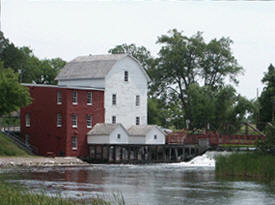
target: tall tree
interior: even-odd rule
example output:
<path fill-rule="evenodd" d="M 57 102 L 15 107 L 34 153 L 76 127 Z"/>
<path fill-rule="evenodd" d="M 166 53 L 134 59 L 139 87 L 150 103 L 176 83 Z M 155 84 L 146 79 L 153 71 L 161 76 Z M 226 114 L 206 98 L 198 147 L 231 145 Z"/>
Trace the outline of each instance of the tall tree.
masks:
<path fill-rule="evenodd" d="M 18 74 L 14 73 L 14 71 L 13 70 L 9 68 L 9 69 L 4 68 L 2 61 L 0 64 L 0 116 L 2 116 L 11 112 L 17 110 L 21 107 L 28 105 L 31 101 L 31 100 L 28 89 L 20 84 L 18 81 Z"/>
<path fill-rule="evenodd" d="M 184 116 L 185 120 L 189 120 L 192 122 L 194 119 L 194 112 L 192 111 L 190 97 L 191 92 L 189 90 L 190 86 L 198 82 L 202 85 L 208 86 L 208 89 L 215 90 L 219 87 L 223 86 L 227 77 L 231 79 L 234 83 L 238 83 L 236 77 L 243 69 L 239 66 L 230 49 L 232 41 L 227 38 L 222 38 L 218 40 L 214 39 L 208 43 L 205 42 L 200 32 L 190 37 L 184 36 L 183 33 L 175 29 L 168 32 L 168 35 L 163 35 L 159 37 L 157 43 L 162 45 L 154 72 L 157 80 L 154 81 L 158 83 L 159 92 L 169 98 L 168 101 L 172 102 L 175 97 L 180 100 L 182 109 L 184 110 Z"/>
<path fill-rule="evenodd" d="M 129 54 L 138 60 L 145 69 L 148 70 L 150 69 L 153 59 L 153 58 L 151 55 L 150 51 L 149 51 L 143 46 L 141 46 L 139 47 L 134 44 L 120 44 L 122 45 L 118 45 L 108 51 L 109 53 L 114 54 Z"/>
<path fill-rule="evenodd" d="M 259 98 L 260 109 L 259 112 L 259 120 L 257 123 L 257 127 L 262 131 L 265 127 L 267 122 L 270 122 L 275 119 L 275 69 L 274 67 L 271 63 L 268 68 L 268 72 L 263 74 L 265 75 L 264 76 L 262 80 L 265 86 L 261 95 Z"/>

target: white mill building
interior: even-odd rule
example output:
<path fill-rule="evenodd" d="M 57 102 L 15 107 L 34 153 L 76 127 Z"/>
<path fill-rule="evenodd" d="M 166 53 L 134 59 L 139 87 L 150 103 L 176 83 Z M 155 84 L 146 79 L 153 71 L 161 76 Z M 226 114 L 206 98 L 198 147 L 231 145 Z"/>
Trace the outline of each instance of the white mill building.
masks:
<path fill-rule="evenodd" d="M 66 64 L 57 77 L 58 85 L 67 86 L 76 86 L 98 88 L 104 89 L 105 124 L 101 123 L 95 125 L 88 134 L 88 143 L 100 144 L 109 143 L 154 144 L 165 144 L 165 135 L 157 126 L 147 125 L 147 101 L 148 83 L 150 79 L 145 70 L 137 60 L 128 54 L 117 54 L 115 55 L 91 55 L 78 57 Z"/>

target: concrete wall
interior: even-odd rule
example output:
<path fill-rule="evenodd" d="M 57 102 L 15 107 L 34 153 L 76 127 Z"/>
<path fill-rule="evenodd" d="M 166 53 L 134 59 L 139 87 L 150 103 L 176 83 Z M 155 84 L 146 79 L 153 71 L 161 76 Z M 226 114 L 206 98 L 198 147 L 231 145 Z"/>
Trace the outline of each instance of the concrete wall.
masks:
<path fill-rule="evenodd" d="M 165 136 L 159 129 L 155 128 L 154 128 L 149 132 L 148 132 L 146 136 L 146 140 L 145 144 L 165 144 Z M 154 135 L 157 135 L 157 139 L 154 139 Z"/>
<path fill-rule="evenodd" d="M 114 65 L 112 69 L 108 74 L 105 79 L 105 91 L 104 96 L 105 100 L 104 104 L 105 110 L 105 123 L 112 123 L 112 116 L 116 116 L 116 123 L 122 123 L 127 130 L 131 126 L 136 124 L 136 117 L 139 116 L 140 118 L 140 124 L 147 124 L 147 80 L 139 65 L 136 61 L 129 57 L 125 57 L 120 60 Z M 112 106 L 112 94 L 116 94 L 117 104 Z M 140 105 L 136 107 L 136 95 L 140 95 Z M 124 80 L 124 71 L 128 71 L 128 80 L 126 83 Z"/>

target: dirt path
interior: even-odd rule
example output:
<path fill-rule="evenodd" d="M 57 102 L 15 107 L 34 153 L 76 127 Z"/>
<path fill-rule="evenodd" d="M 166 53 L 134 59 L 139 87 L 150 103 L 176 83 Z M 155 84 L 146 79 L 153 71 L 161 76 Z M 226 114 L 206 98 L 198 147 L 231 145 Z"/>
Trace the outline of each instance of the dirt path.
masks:
<path fill-rule="evenodd" d="M 89 164 L 75 157 L 57 157 L 53 158 L 41 157 L 0 157 L 0 167 L 8 167 L 21 166 L 25 167 L 40 166 L 85 166 L 89 165 Z"/>

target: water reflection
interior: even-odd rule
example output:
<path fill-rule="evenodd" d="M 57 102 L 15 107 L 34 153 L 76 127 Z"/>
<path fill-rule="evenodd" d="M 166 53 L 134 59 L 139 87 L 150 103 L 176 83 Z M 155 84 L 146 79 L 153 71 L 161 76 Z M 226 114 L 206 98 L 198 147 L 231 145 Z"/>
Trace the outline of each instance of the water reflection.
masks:
<path fill-rule="evenodd" d="M 219 179 L 215 177 L 214 168 L 173 166 L 168 164 L 164 165 L 145 165 L 141 166 L 127 165 L 98 165 L 82 168 L 48 168 L 17 170 L 9 170 L 9 178 L 14 179 L 13 182 L 18 182 L 27 186 L 33 190 L 47 190 L 48 193 L 60 193 L 63 195 L 78 198 L 92 197 L 96 195 L 103 195 L 115 193 L 122 193 L 129 204 L 172 204 L 190 204 L 194 205 L 199 204 L 223 205 L 228 204 L 236 205 L 247 204 L 245 205 L 275 204 L 275 190 L 274 186 L 248 181 L 243 182 L 239 181 L 227 181 Z M 19 179 L 15 177 L 19 175 Z M 1 173 L 4 175 L 8 173 Z"/>

